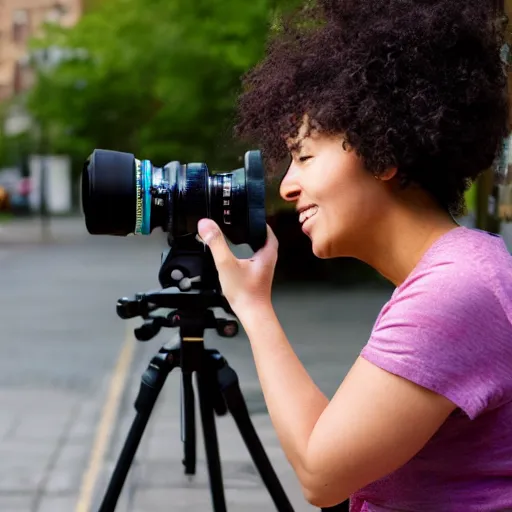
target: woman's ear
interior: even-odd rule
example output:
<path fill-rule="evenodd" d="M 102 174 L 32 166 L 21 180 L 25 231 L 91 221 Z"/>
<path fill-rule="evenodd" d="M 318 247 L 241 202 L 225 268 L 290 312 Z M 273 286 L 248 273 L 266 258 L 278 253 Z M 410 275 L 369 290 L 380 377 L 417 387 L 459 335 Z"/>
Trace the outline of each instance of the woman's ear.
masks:
<path fill-rule="evenodd" d="M 395 167 L 391 167 L 380 173 L 374 175 L 376 179 L 378 179 L 382 181 L 388 181 L 395 177 L 397 173 L 397 168 Z"/>

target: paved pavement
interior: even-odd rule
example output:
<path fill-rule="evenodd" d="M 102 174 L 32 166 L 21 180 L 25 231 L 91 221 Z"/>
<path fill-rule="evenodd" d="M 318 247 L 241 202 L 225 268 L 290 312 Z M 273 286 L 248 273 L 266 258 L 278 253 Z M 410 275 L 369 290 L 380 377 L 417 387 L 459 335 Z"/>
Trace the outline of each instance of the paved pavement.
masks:
<path fill-rule="evenodd" d="M 54 241 L 40 243 L 37 223 L 22 223 L 4 226 L 0 232 L 0 322 L 2 327 L 0 345 L 0 511 L 73 511 L 95 434 L 110 376 L 126 334 L 127 325 L 114 314 L 117 299 L 133 289 L 156 284 L 152 269 L 159 261 L 156 241 L 144 244 L 141 240 L 88 237 L 81 221 L 66 219 L 52 224 Z"/>
<path fill-rule="evenodd" d="M 119 319 L 114 309 L 118 298 L 158 287 L 157 276 L 161 250 L 167 246 L 160 232 L 146 238 L 89 237 L 81 219 L 61 219 L 50 224 L 51 240 L 42 241 L 38 221 L 4 225 L 0 228 L 0 321 L 2 328 L 0 339 L 0 512 L 96 512 L 134 415 L 134 403 L 142 374 L 153 354 L 173 335 L 168 329 L 146 344 L 133 341 L 133 323 Z M 366 340 L 377 313 L 389 295 L 389 290 L 337 290 L 324 285 L 313 289 L 296 286 L 281 287 L 275 290 L 275 307 L 298 354 L 320 387 L 329 395 L 335 391 Z M 171 372 L 151 417 L 116 510 L 122 512 L 197 511 L 211 510 L 199 412 L 197 417 L 197 474 L 191 482 L 183 473 L 180 428 L 180 372 Z M 207 333 L 206 346 L 218 348 L 237 373 L 257 431 L 296 512 L 315 510 L 304 501 L 295 477 L 281 451 L 267 415 L 247 339 L 242 331 L 234 340 Z M 216 418 L 228 510 L 251 512 L 274 509 L 230 415 Z M 119 369 L 124 361 L 127 380 Z"/>

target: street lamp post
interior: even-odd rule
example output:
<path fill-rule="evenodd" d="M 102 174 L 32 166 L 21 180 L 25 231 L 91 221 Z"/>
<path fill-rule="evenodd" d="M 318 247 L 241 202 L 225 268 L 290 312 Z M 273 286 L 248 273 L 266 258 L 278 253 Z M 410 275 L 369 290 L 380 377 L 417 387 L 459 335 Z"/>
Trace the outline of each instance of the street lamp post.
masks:
<path fill-rule="evenodd" d="M 36 122 L 37 126 L 40 161 L 40 195 L 39 199 L 40 203 L 41 232 L 43 241 L 49 240 L 51 236 L 49 222 L 49 214 L 47 198 L 48 164 L 48 152 L 49 148 L 48 133 L 48 129 L 45 121 L 41 119 Z M 55 63 L 55 55 L 50 51 L 43 50 L 42 52 L 38 52 L 34 56 L 36 63 L 40 68 L 47 69 Z M 57 1 L 47 13 L 46 21 L 50 23 L 60 23 L 62 17 L 65 13 L 65 8 Z"/>
<path fill-rule="evenodd" d="M 49 224 L 49 213 L 47 203 L 47 182 L 48 178 L 47 155 L 47 146 L 46 140 L 47 132 L 44 123 L 40 120 L 38 128 L 39 133 L 40 175 L 40 199 L 39 197 L 40 207 L 41 233 L 42 241 L 49 241 L 51 237 L 51 232 Z"/>

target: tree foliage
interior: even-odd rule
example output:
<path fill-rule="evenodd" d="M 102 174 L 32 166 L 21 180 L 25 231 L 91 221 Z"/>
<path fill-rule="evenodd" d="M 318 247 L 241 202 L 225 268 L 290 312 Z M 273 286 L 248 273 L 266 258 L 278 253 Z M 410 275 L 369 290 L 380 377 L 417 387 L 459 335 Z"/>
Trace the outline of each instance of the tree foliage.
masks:
<path fill-rule="evenodd" d="M 149 4 L 144 0 L 105 0 L 86 13 L 75 27 L 68 29 L 54 26 L 47 29 L 44 37 L 34 42 L 33 48 L 37 57 L 42 49 L 57 49 L 61 53 L 57 62 L 39 68 L 36 85 L 28 96 L 28 109 L 43 125 L 48 134 L 51 150 L 85 157 L 96 147 L 132 152 L 159 165 L 171 160 L 207 162 L 212 168 L 232 165 L 234 158 L 240 157 L 245 149 L 232 139 L 231 131 L 236 97 L 239 91 L 241 76 L 261 58 L 272 19 L 276 12 L 296 4 L 296 0 L 251 0 L 154 0 Z"/>

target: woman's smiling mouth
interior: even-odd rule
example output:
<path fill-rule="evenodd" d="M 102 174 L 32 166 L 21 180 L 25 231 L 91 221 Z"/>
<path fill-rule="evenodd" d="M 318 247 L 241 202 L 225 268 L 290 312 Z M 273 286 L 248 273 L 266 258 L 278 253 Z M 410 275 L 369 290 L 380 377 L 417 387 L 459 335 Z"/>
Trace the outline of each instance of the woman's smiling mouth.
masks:
<path fill-rule="evenodd" d="M 316 214 L 318 210 L 318 206 L 314 205 L 313 205 L 305 209 L 303 209 L 299 214 L 299 221 L 302 226 L 305 222 Z"/>

